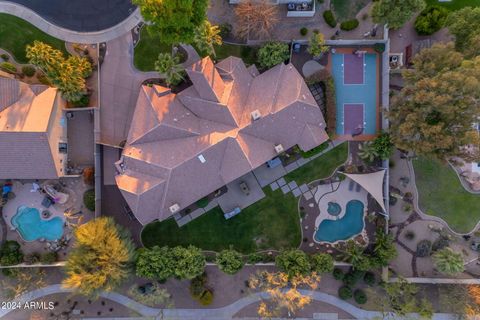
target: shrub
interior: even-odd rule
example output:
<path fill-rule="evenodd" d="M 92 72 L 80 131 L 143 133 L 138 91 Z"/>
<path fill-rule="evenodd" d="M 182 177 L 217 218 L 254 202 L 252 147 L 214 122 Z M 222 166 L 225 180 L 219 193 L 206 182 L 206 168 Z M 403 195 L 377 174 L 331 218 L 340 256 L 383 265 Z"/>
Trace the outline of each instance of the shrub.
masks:
<path fill-rule="evenodd" d="M 36 252 L 29 254 L 25 255 L 24 260 L 25 264 L 31 265 L 34 264 L 38 263 L 40 260 L 40 255 L 37 253 Z"/>
<path fill-rule="evenodd" d="M 367 297 L 364 291 L 360 289 L 356 289 L 358 290 L 355 290 L 354 295 L 353 294 L 354 299 L 357 304 L 365 304 L 367 301 Z"/>
<path fill-rule="evenodd" d="M 0 265 L 7 266 L 19 264 L 23 261 L 23 254 L 21 250 L 20 249 L 20 245 L 17 241 L 9 240 L 4 242 L 0 249 Z"/>
<path fill-rule="evenodd" d="M 258 50 L 258 60 L 260 67 L 268 69 L 278 64 L 282 63 L 289 58 L 289 48 L 287 44 L 282 42 L 268 42 Z"/>
<path fill-rule="evenodd" d="M 385 44 L 383 43 L 375 43 L 374 46 L 374 50 L 378 53 L 383 53 L 385 50 Z"/>
<path fill-rule="evenodd" d="M 84 168 L 82 172 L 83 180 L 85 184 L 92 185 L 94 184 L 94 167 L 86 167 L 88 168 Z"/>
<path fill-rule="evenodd" d="M 213 299 L 213 293 L 210 289 L 206 289 L 202 294 L 199 299 L 200 304 L 204 306 L 210 305 L 212 303 Z"/>
<path fill-rule="evenodd" d="M 200 297 L 205 289 L 205 286 L 208 279 L 206 274 L 204 271 L 204 273 L 196 277 L 191 280 L 189 289 L 192 296 L 197 299 Z"/>
<path fill-rule="evenodd" d="M 200 208 L 204 208 L 208 205 L 210 201 L 209 201 L 208 197 L 206 197 L 199 199 L 196 203 L 196 205 Z"/>
<path fill-rule="evenodd" d="M 356 19 L 353 19 L 345 21 L 340 24 L 340 29 L 345 30 L 343 31 L 348 31 L 353 30 L 357 28 L 359 24 L 359 21 Z"/>
<path fill-rule="evenodd" d="M 328 273 L 333 271 L 334 269 L 334 262 L 333 258 L 330 254 L 322 253 L 317 253 L 319 254 L 315 254 L 310 257 L 310 262 L 312 267 L 312 271 L 314 271 L 318 273 Z"/>
<path fill-rule="evenodd" d="M 236 273 L 241 270 L 244 264 L 243 257 L 240 253 L 234 250 L 223 250 L 217 255 L 216 262 L 218 266 L 224 273 L 231 275 Z"/>
<path fill-rule="evenodd" d="M 368 19 L 369 15 L 368 13 L 364 13 L 362 16 L 362 20 L 364 20 L 364 21 Z"/>
<path fill-rule="evenodd" d="M 8 73 L 15 74 L 17 72 L 17 68 L 11 63 L 7 62 L 3 62 L 1 63 L 0 64 L 0 69 Z"/>
<path fill-rule="evenodd" d="M 0 58 L 4 60 L 6 62 L 7 60 L 8 62 L 10 58 L 8 54 L 4 53 L 2 54 L 0 54 Z"/>
<path fill-rule="evenodd" d="M 255 264 L 261 262 L 263 260 L 263 256 L 261 254 L 255 253 L 250 253 L 247 257 L 247 263 L 251 264 Z"/>
<path fill-rule="evenodd" d="M 331 10 L 327 10 L 323 12 L 323 17 L 325 21 L 329 26 L 333 28 L 336 27 L 337 23 L 336 19 L 332 11 Z"/>
<path fill-rule="evenodd" d="M 416 32 L 420 35 L 430 35 L 438 31 L 444 26 L 446 19 L 448 15 L 448 11 L 446 8 L 438 6 L 430 6 L 423 10 L 417 17 L 414 24 Z"/>
<path fill-rule="evenodd" d="M 307 35 L 308 33 L 308 28 L 304 27 L 303 26 L 300 30 L 300 34 L 303 36 Z"/>
<path fill-rule="evenodd" d="M 333 275 L 334 279 L 342 281 L 344 279 L 345 275 L 341 269 L 339 268 L 334 268 L 333 273 Z"/>
<path fill-rule="evenodd" d="M 346 286 L 353 287 L 357 284 L 358 281 L 364 277 L 365 272 L 356 269 L 352 269 L 344 276 L 343 281 Z"/>
<path fill-rule="evenodd" d="M 415 233 L 411 230 L 407 230 L 405 233 L 404 237 L 408 240 L 410 240 L 410 241 L 414 239 L 415 237 Z"/>
<path fill-rule="evenodd" d="M 49 86 L 51 85 L 51 82 L 45 74 L 41 72 L 37 72 L 37 80 L 42 84 Z"/>
<path fill-rule="evenodd" d="M 58 257 L 56 252 L 49 252 L 42 254 L 40 257 L 40 262 L 43 264 L 52 264 L 56 262 Z"/>
<path fill-rule="evenodd" d="M 276 257 L 275 262 L 276 266 L 282 271 L 288 274 L 289 277 L 300 275 L 304 275 L 308 274 L 311 270 L 311 266 L 308 257 L 304 251 L 298 250 L 287 250 L 282 252 Z"/>
<path fill-rule="evenodd" d="M 449 246 L 450 242 L 449 238 L 446 236 L 442 235 L 434 241 L 432 245 L 432 251 L 437 251 L 445 248 Z"/>
<path fill-rule="evenodd" d="M 86 94 L 83 94 L 79 99 L 70 101 L 73 107 L 79 107 L 77 108 L 86 107 L 89 105 L 90 100 L 90 96 Z"/>
<path fill-rule="evenodd" d="M 34 67 L 27 65 L 22 67 L 22 72 L 25 76 L 30 77 L 34 76 L 36 72 L 36 69 Z"/>
<path fill-rule="evenodd" d="M 366 272 L 363 278 L 364 282 L 369 286 L 373 286 L 375 283 L 376 282 L 375 275 L 373 272 Z"/>
<path fill-rule="evenodd" d="M 426 257 L 430 255 L 431 253 L 432 245 L 431 241 L 427 240 L 421 240 L 417 245 L 416 253 L 418 257 Z"/>
<path fill-rule="evenodd" d="M 85 192 L 83 196 L 83 200 L 85 207 L 91 211 L 95 211 L 95 190 L 93 189 L 92 189 L 85 191 Z"/>
<path fill-rule="evenodd" d="M 352 298 L 353 295 L 352 290 L 349 286 L 341 286 L 338 291 L 338 295 L 340 299 L 345 300 Z"/>
<path fill-rule="evenodd" d="M 219 25 L 220 35 L 223 39 L 224 38 L 228 37 L 231 33 L 232 29 L 232 25 L 228 23 L 224 23 Z"/>

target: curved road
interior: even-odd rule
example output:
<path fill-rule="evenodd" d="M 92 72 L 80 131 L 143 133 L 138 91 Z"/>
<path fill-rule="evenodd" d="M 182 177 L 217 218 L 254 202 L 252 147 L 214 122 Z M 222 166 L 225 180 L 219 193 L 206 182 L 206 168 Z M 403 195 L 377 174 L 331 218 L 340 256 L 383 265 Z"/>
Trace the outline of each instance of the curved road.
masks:
<path fill-rule="evenodd" d="M 10 0 L 6 1 L 0 0 L 0 2 L 11 2 L 20 4 L 31 9 L 48 21 L 56 25 L 70 30 L 82 32 L 92 32 L 107 29 L 116 25 L 130 16 L 136 8 L 131 2 L 131 0 L 41 0 Z"/>

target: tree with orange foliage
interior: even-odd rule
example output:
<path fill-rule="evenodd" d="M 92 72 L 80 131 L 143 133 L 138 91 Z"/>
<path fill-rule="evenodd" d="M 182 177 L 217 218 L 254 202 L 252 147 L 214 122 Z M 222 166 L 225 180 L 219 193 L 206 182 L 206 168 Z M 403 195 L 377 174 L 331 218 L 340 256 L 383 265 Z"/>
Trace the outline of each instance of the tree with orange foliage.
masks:
<path fill-rule="evenodd" d="M 467 289 L 468 290 L 469 298 L 469 303 L 467 303 L 465 313 L 467 316 L 473 319 L 477 319 L 477 317 L 480 317 L 480 285 L 469 285 Z"/>
<path fill-rule="evenodd" d="M 256 37 L 258 39 L 264 39 L 269 38 L 271 31 L 279 20 L 279 10 L 277 5 L 275 5 L 267 0 L 242 0 L 235 8 L 235 13 L 237 21 L 236 32 L 238 37 L 246 39 L 252 36 Z"/>
<path fill-rule="evenodd" d="M 312 301 L 311 296 L 302 293 L 297 289 L 300 287 L 313 290 L 317 289 L 320 280 L 320 276 L 314 272 L 308 275 L 300 275 L 289 277 L 287 273 L 281 272 L 272 273 L 264 271 L 251 276 L 249 283 L 250 288 L 259 290 L 268 294 L 268 297 L 260 303 L 257 311 L 259 316 L 264 317 L 275 317 L 280 316 L 282 310 L 286 310 L 290 316 L 307 305 Z"/>

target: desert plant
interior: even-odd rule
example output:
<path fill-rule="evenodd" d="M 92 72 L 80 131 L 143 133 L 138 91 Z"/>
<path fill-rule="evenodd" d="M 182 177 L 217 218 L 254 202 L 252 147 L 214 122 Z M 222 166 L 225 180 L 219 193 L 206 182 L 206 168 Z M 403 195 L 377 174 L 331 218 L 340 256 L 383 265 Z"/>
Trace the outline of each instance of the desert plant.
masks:
<path fill-rule="evenodd" d="M 300 30 L 300 35 L 304 36 L 308 34 L 308 28 L 304 27 L 303 26 Z"/>
<path fill-rule="evenodd" d="M 333 273 L 333 275 L 334 279 L 342 281 L 344 279 L 345 275 L 343 271 L 339 268 L 334 268 Z"/>
<path fill-rule="evenodd" d="M 25 65 L 27 66 L 22 66 L 22 72 L 25 76 L 30 77 L 34 76 L 36 72 L 36 69 L 33 67 L 29 65 Z"/>
<path fill-rule="evenodd" d="M 323 12 L 323 17 L 325 21 L 329 26 L 333 28 L 336 27 L 337 23 L 336 19 L 332 11 L 331 10 L 327 10 Z"/>
<path fill-rule="evenodd" d="M 157 61 L 155 61 L 155 70 L 165 77 L 165 81 L 168 86 L 175 85 L 179 84 L 184 78 L 183 74 L 184 70 L 183 66 L 180 64 L 180 60 L 178 56 L 167 53 L 160 53 L 158 57 Z"/>
<path fill-rule="evenodd" d="M 369 286 L 373 286 L 375 283 L 376 282 L 375 275 L 373 272 L 366 272 L 363 278 L 364 282 Z"/>
<path fill-rule="evenodd" d="M 448 236 L 444 235 L 441 235 L 433 242 L 432 247 L 432 251 L 438 251 L 443 249 L 449 246 L 450 242 L 450 238 Z"/>
<path fill-rule="evenodd" d="M 354 299 L 357 304 L 365 304 L 367 301 L 367 297 L 364 291 L 360 289 L 356 289 L 358 290 L 355 290 L 353 295 Z"/>
<path fill-rule="evenodd" d="M 345 30 L 343 31 L 348 31 L 353 30 L 357 28 L 359 24 L 359 21 L 356 19 L 350 19 L 352 20 L 343 21 L 340 25 L 340 29 Z"/>
<path fill-rule="evenodd" d="M 373 141 L 368 141 L 359 145 L 359 149 L 358 154 L 362 159 L 368 161 L 368 162 L 372 162 L 378 157 L 378 153 L 375 147 L 374 146 Z"/>
<path fill-rule="evenodd" d="M 90 190 L 85 191 L 83 197 L 83 202 L 86 208 L 90 210 L 91 211 L 95 211 L 95 191 L 94 189 L 90 189 Z"/>
<path fill-rule="evenodd" d="M 439 272 L 447 274 L 456 274 L 464 271 L 464 261 L 461 253 L 453 251 L 451 248 L 444 248 L 434 253 L 432 257 L 434 262 L 435 266 Z"/>
<path fill-rule="evenodd" d="M 260 67 L 268 69 L 278 64 L 282 63 L 289 58 L 289 48 L 287 44 L 282 42 L 275 42 L 271 41 L 273 42 L 268 42 L 261 47 L 258 51 L 258 60 Z"/>
<path fill-rule="evenodd" d="M 415 238 L 415 234 L 414 231 L 411 230 L 407 230 L 405 233 L 404 237 L 406 238 L 404 239 L 410 240 L 410 241 L 414 239 Z"/>
<path fill-rule="evenodd" d="M 352 298 L 353 294 L 352 290 L 349 286 L 343 285 L 345 286 L 341 286 L 338 290 L 338 294 L 339 298 L 343 300 L 347 300 L 351 298 Z"/>
<path fill-rule="evenodd" d="M 421 241 L 417 243 L 416 255 L 419 257 L 426 257 L 430 255 L 431 253 L 432 245 L 431 241 L 427 240 L 421 240 Z"/>
<path fill-rule="evenodd" d="M 82 174 L 83 180 L 85 184 L 92 185 L 94 184 L 94 167 L 87 167 L 83 169 Z"/>

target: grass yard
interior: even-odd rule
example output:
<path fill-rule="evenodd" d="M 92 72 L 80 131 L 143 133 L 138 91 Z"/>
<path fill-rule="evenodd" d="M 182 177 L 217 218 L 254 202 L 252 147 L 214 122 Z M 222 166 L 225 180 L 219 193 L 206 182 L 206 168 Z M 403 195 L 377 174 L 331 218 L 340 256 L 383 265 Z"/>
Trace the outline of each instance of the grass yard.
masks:
<path fill-rule="evenodd" d="M 13 54 L 18 63 L 28 63 L 25 50 L 27 45 L 32 44 L 34 40 L 37 40 L 45 43 L 61 51 L 66 55 L 68 54 L 65 47 L 65 42 L 55 38 L 45 33 L 31 24 L 17 17 L 3 13 L 0 13 L 0 48 L 7 50 L 12 54 Z"/>
<path fill-rule="evenodd" d="M 171 52 L 171 46 L 165 44 L 160 41 L 160 37 L 151 35 L 146 28 L 142 28 L 140 36 L 140 40 L 136 46 L 134 50 L 134 65 L 138 70 L 143 71 L 154 71 L 154 64 L 158 57 L 159 53 Z"/>
<path fill-rule="evenodd" d="M 454 231 L 461 233 L 470 232 L 480 219 L 480 195 L 469 194 L 462 186 L 455 172 L 451 167 L 436 160 L 432 160 L 424 158 L 420 158 L 417 160 L 413 161 L 416 179 L 416 183 L 419 193 L 419 204 L 422 210 L 427 214 L 440 217 L 445 220 Z"/>
<path fill-rule="evenodd" d="M 331 3 L 332 8 L 338 21 L 343 21 L 355 18 L 359 11 L 371 2 L 370 0 L 332 0 Z"/>
<path fill-rule="evenodd" d="M 155 222 L 146 226 L 141 235 L 143 244 L 147 247 L 157 245 L 162 246 L 166 245 L 171 246 L 192 244 L 206 250 L 220 251 L 231 247 L 244 253 L 248 253 L 263 249 L 276 249 L 297 247 L 300 243 L 301 239 L 297 199 L 291 194 L 285 195 L 279 190 L 273 191 L 269 188 L 265 188 L 266 197 L 253 205 L 243 210 L 240 214 L 229 220 L 225 220 L 223 213 L 218 206 L 207 213 L 180 228 L 172 218 L 162 222 Z"/>
<path fill-rule="evenodd" d="M 258 49 L 257 47 L 253 47 L 244 45 L 239 45 L 227 44 L 225 43 L 221 46 L 215 46 L 216 60 L 219 61 L 230 56 L 233 56 L 241 58 L 247 66 L 251 65 L 256 63 L 256 56 Z"/>
<path fill-rule="evenodd" d="M 461 9 L 461 8 L 469 6 L 472 7 L 476 7 L 480 6 L 480 0 L 454 0 L 447 2 L 441 2 L 437 0 L 426 0 L 427 5 L 437 5 L 442 6 L 452 11 Z"/>
<path fill-rule="evenodd" d="M 348 143 L 343 143 L 338 146 L 303 166 L 291 172 L 285 176 L 285 180 L 290 181 L 295 180 L 298 185 L 311 182 L 315 180 L 325 178 L 331 175 L 336 168 L 341 165 L 347 160 L 348 150 Z"/>

